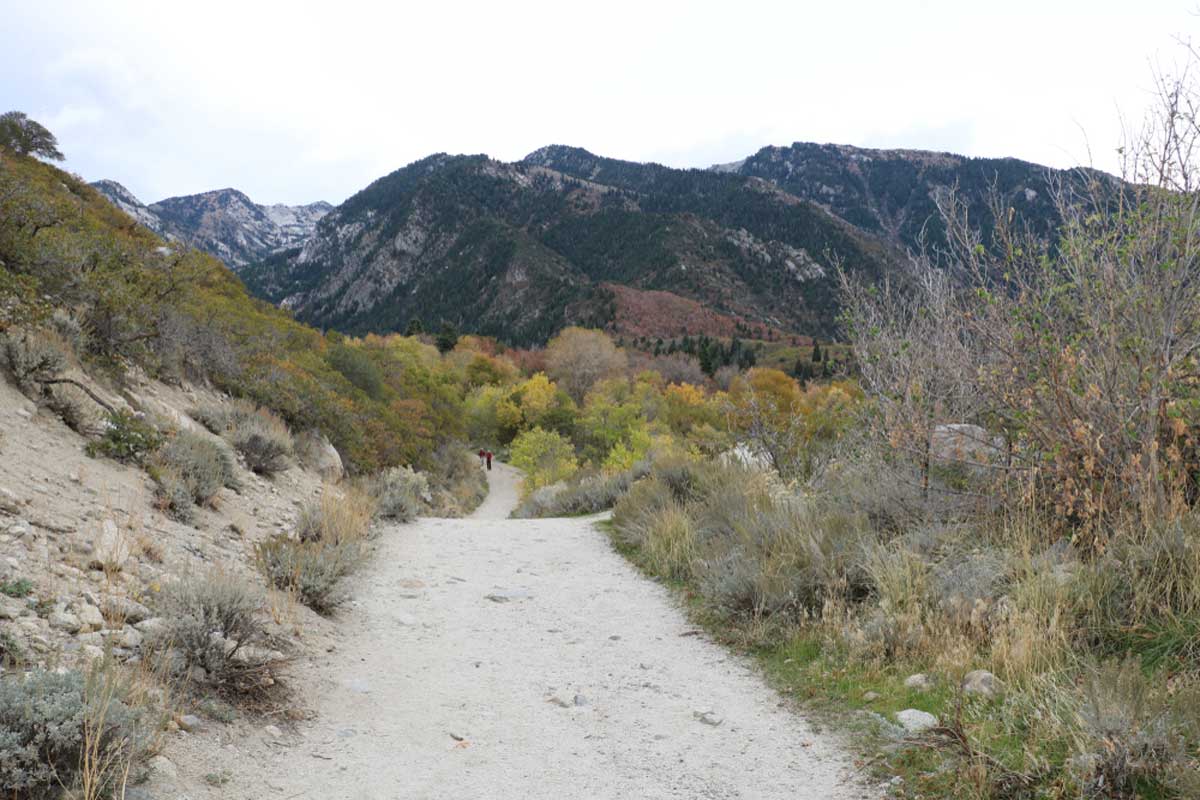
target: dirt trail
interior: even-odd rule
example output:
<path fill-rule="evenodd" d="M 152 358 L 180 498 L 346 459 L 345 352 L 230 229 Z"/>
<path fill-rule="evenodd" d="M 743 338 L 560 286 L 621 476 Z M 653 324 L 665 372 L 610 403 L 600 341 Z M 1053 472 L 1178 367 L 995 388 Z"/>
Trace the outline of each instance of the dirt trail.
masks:
<path fill-rule="evenodd" d="M 835 745 L 818 737 L 767 688 L 748 662 L 695 634 L 664 588 L 643 578 L 613 550 L 591 519 L 507 520 L 517 496 L 517 473 L 503 464 L 491 473 L 491 495 L 474 516 L 464 520 L 427 519 L 385 531 L 376 557 L 353 589 L 358 602 L 345 612 L 336 650 L 314 670 L 305 692 L 317 715 L 277 749 L 256 777 L 243 776 L 238 794 L 261 798 L 477 798 L 530 800 L 572 798 L 858 798 L 870 794 L 855 783 L 846 758 Z"/>

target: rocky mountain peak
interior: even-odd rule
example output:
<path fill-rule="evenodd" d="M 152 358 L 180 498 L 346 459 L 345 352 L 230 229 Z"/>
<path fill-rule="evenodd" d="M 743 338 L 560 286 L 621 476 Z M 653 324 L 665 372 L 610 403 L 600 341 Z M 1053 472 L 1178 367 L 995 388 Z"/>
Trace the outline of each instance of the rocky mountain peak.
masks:
<path fill-rule="evenodd" d="M 334 208 L 324 201 L 296 206 L 277 204 L 266 206 L 255 203 L 242 191 L 229 187 L 184 196 L 172 197 L 146 205 L 117 181 L 101 180 L 91 184 L 104 196 L 143 225 L 160 234 L 189 244 L 218 257 L 235 270 L 282 250 L 297 246 L 312 234 L 318 221 Z"/>

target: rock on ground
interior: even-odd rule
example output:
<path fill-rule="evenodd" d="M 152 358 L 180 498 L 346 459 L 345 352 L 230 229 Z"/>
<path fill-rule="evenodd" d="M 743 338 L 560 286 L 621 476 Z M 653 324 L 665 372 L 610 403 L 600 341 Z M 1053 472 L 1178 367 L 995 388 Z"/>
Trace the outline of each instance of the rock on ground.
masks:
<path fill-rule="evenodd" d="M 979 696 L 987 698 L 993 697 L 997 692 L 998 688 L 998 681 L 993 674 L 985 670 L 975 670 L 968 673 L 963 679 L 962 688 L 966 694 Z"/>
<path fill-rule="evenodd" d="M 906 709 L 895 714 L 897 722 L 909 733 L 921 733 L 934 727 L 938 724 L 938 720 L 933 714 L 915 709 Z"/>

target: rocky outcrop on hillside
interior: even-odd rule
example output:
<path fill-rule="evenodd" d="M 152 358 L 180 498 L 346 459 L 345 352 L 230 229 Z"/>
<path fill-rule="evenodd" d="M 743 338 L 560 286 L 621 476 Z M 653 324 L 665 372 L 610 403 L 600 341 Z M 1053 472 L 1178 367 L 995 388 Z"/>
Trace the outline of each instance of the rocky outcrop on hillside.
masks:
<path fill-rule="evenodd" d="M 85 440 L 47 409 L 40 408 L 6 381 L 0 380 L 0 629 L 0 671 L 5 660 L 25 666 L 82 665 L 111 651 L 120 661 L 136 661 L 144 637 L 156 627 L 158 592 L 182 576 L 217 568 L 260 581 L 252 572 L 255 544 L 273 534 L 291 530 L 301 507 L 321 494 L 322 476 L 297 464 L 269 480 L 239 466 L 237 492 L 224 488 L 211 507 L 197 508 L 193 524 L 184 524 L 154 506 L 155 483 L 143 469 L 85 455 Z M 197 387 L 178 387 L 142 380 L 118 395 L 92 383 L 93 389 L 113 405 L 177 423 L 194 434 L 221 441 L 191 421 L 186 412 L 197 405 L 228 402 L 222 395 Z M 305 627 L 319 632 L 320 618 L 302 607 L 293 607 L 290 613 L 304 615 Z"/>
<path fill-rule="evenodd" d="M 321 202 L 298 206 L 278 204 L 266 206 L 255 203 L 243 193 L 234 189 L 224 189 L 186 196 L 169 198 L 146 206 L 121 184 L 110 180 L 101 180 L 91 184 L 116 205 L 143 225 L 159 234 L 193 246 L 219 258 L 236 271 L 245 265 L 301 243 L 311 235 L 318 221 L 333 208 L 329 203 Z"/>

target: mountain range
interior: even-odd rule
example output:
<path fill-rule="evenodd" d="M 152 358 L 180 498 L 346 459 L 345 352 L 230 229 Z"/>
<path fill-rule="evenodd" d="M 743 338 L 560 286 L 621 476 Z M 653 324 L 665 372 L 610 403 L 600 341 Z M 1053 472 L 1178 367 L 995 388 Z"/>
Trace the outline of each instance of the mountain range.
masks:
<path fill-rule="evenodd" d="M 313 233 L 317 222 L 334 207 L 327 202 L 319 202 L 297 206 L 256 204 L 240 191 L 229 188 L 167 199 L 146 206 L 124 186 L 114 180 L 100 180 L 90 184 L 137 221 L 162 236 L 184 242 L 219 258 L 236 271 L 243 266 L 259 261 L 276 252 L 302 243 Z"/>
<path fill-rule="evenodd" d="M 1017 159 L 981 159 L 917 150 L 872 150 L 846 146 L 797 143 L 787 147 L 766 147 L 742 161 L 699 170 L 607 159 L 576 147 L 549 145 L 511 164 L 480 155 L 433 155 L 381 177 L 334 209 L 323 203 L 297 207 L 256 205 L 238 191 L 226 190 L 142 205 L 119 185 L 105 180 L 94 185 L 142 223 L 225 259 L 256 295 L 290 309 L 305 322 L 354 334 L 401 330 L 417 319 L 427 329 L 442 322 L 517 344 L 538 344 L 569 323 L 603 327 L 620 334 L 666 337 L 689 334 L 769 336 L 779 332 L 834 337 L 838 325 L 837 269 L 879 278 L 896 269 L 910 251 L 942 236 L 936 199 L 955 188 L 977 220 L 984 218 L 993 193 L 1037 231 L 1048 232 L 1058 223 L 1051 190 L 1064 173 Z"/>

